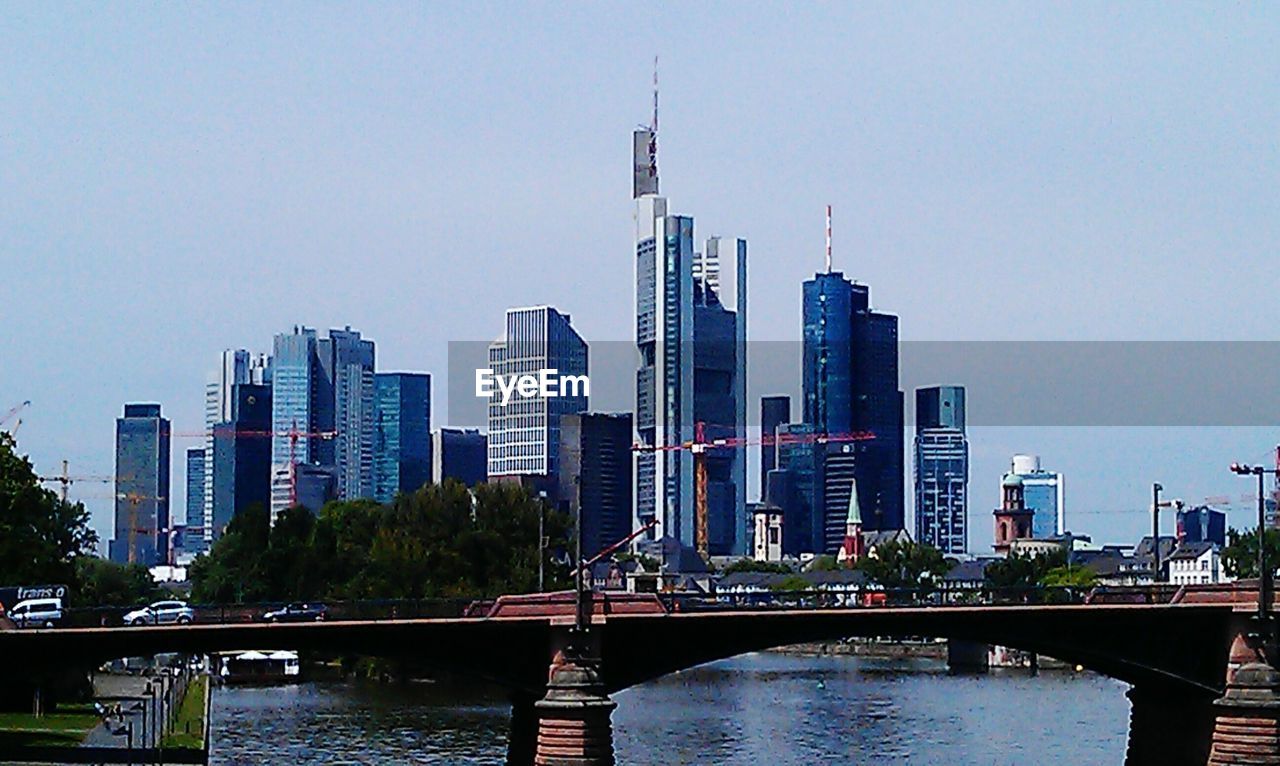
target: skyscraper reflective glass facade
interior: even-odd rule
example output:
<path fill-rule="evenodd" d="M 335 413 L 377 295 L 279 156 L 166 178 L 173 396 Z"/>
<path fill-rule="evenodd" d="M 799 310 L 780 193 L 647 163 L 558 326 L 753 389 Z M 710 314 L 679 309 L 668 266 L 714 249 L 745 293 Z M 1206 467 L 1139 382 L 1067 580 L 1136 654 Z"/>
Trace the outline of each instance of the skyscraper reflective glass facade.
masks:
<path fill-rule="evenodd" d="M 150 566 L 166 563 L 170 515 L 169 509 L 171 428 L 169 420 L 162 417 L 160 404 L 125 404 L 123 417 L 117 419 L 116 433 L 115 510 L 113 537 L 109 552 L 111 560 L 120 563 L 137 563 Z"/>
<path fill-rule="evenodd" d="M 419 373 L 382 373 L 375 376 L 375 403 L 373 489 L 375 499 L 382 503 L 390 502 L 398 493 L 412 493 L 431 481 L 431 375 Z"/>
<path fill-rule="evenodd" d="M 959 386 L 938 386 L 916 389 L 915 483 L 915 535 L 917 542 L 931 545 L 946 553 L 963 554 L 967 548 L 967 511 L 968 447 L 965 429 L 965 389 Z"/>

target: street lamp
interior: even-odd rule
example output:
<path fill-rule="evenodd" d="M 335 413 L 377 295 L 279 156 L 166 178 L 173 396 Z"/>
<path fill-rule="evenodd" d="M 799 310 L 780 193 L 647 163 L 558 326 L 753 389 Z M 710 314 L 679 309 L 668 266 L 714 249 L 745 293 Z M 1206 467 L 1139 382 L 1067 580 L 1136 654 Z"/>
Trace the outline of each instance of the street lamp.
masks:
<path fill-rule="evenodd" d="M 1274 474 L 1280 473 L 1280 469 L 1269 470 L 1261 466 L 1255 466 L 1246 464 L 1232 463 L 1229 469 L 1235 474 L 1244 476 L 1253 475 L 1257 477 L 1257 501 L 1258 553 L 1257 564 L 1259 572 L 1259 591 L 1257 617 L 1264 641 L 1270 636 L 1268 622 L 1272 596 L 1272 574 L 1267 563 L 1265 540 L 1266 523 L 1265 525 L 1264 476 L 1269 473 Z"/>
<path fill-rule="evenodd" d="M 1161 578 L 1160 555 L 1159 519 L 1160 497 L 1160 493 L 1163 489 L 1163 486 L 1157 482 L 1153 484 L 1153 503 L 1152 507 L 1153 525 L 1153 581 L 1158 584 Z"/>

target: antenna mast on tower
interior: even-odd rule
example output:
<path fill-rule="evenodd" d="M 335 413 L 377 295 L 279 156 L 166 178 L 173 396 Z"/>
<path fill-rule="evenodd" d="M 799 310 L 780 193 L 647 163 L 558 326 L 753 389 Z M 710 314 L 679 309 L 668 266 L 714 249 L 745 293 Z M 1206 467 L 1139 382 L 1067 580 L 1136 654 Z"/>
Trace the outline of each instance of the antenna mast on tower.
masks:
<path fill-rule="evenodd" d="M 825 262 L 825 269 L 828 274 L 832 271 L 832 208 L 829 203 L 826 207 L 826 239 Z"/>

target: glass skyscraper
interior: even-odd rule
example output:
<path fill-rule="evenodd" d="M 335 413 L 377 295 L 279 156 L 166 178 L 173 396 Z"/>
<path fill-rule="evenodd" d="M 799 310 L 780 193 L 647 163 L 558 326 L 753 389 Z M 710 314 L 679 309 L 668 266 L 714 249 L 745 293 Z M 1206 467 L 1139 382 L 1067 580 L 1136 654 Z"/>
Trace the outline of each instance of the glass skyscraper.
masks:
<path fill-rule="evenodd" d="M 273 411 L 271 386 L 263 384 L 237 383 L 231 389 L 229 418 L 213 427 L 214 465 L 212 534 L 215 540 L 220 538 L 236 514 L 253 505 L 270 508 L 271 441 L 266 435 L 271 428 Z"/>
<path fill-rule="evenodd" d="M 152 566 L 167 563 L 167 540 L 170 529 L 170 511 L 169 507 L 171 430 L 170 421 L 162 417 L 160 404 L 125 404 L 123 417 L 117 419 L 116 434 L 115 506 L 114 535 L 109 548 L 110 560 L 120 563 L 135 563 Z"/>
<path fill-rule="evenodd" d="M 745 239 L 712 237 L 696 250 L 693 218 L 669 214 L 667 200 L 658 193 L 656 124 L 633 133 L 633 194 L 636 206 L 635 221 L 636 344 L 641 358 L 636 380 L 636 429 L 640 445 L 656 448 L 692 443 L 700 423 L 706 439 L 746 437 L 746 382 L 747 244 Z M 688 546 L 697 545 L 693 454 L 683 449 L 640 450 L 635 453 L 636 526 L 660 520 L 660 534 Z M 746 511 L 746 456 L 742 449 L 709 450 L 706 454 L 708 552 L 713 555 L 747 555 L 749 522 Z"/>
<path fill-rule="evenodd" d="M 221 354 L 218 368 L 210 377 L 206 386 L 204 462 L 203 472 L 204 486 L 201 496 L 204 505 L 200 514 L 188 516 L 187 525 L 199 527 L 206 545 L 211 545 L 216 538 L 213 505 L 215 474 L 213 433 L 216 425 L 232 420 L 232 387 L 237 384 L 271 385 L 271 357 L 263 354 L 255 355 L 244 349 L 232 350 L 228 349 Z"/>
<path fill-rule="evenodd" d="M 1011 472 L 1023 481 L 1025 507 L 1033 512 L 1032 533 L 1035 538 L 1041 539 L 1063 534 L 1065 530 L 1065 479 L 1061 473 L 1046 470 L 1042 468 L 1039 455 L 1020 454 L 1013 457 Z"/>
<path fill-rule="evenodd" d="M 193 555 L 204 552 L 207 548 L 203 534 L 206 450 L 204 446 L 187 449 L 185 462 L 186 470 L 185 476 L 186 484 L 186 511 L 183 540 L 186 553 Z"/>
<path fill-rule="evenodd" d="M 374 377 L 374 438 L 373 493 L 376 501 L 389 503 L 399 493 L 412 493 L 431 481 L 431 375 L 421 373 L 379 373 Z"/>
<path fill-rule="evenodd" d="M 373 341 L 362 339 L 360 333 L 348 327 L 342 330 L 329 330 L 329 339 L 318 342 L 322 366 L 328 365 L 333 383 L 335 437 L 333 445 L 339 480 L 339 497 L 351 499 L 372 497 L 374 493 L 373 482 L 373 451 L 375 420 L 374 401 L 375 349 Z"/>
<path fill-rule="evenodd" d="M 450 479 L 458 481 L 469 487 L 487 481 L 487 436 L 476 429 L 441 428 L 432 433 L 432 465 L 431 480 L 438 484 Z"/>
<path fill-rule="evenodd" d="M 626 537 L 631 531 L 633 498 L 631 457 L 633 417 L 630 413 L 582 413 L 562 416 L 558 497 L 562 508 L 573 519 L 581 518 L 583 529 L 583 556 L 589 558 Z"/>
<path fill-rule="evenodd" d="M 511 395 L 506 404 L 496 383 L 488 404 L 488 473 L 489 478 L 521 476 L 554 478 L 557 474 L 562 416 L 587 410 L 588 404 L 586 383 L 578 382 L 576 387 L 559 392 L 566 395 L 548 397 Z M 586 377 L 588 373 L 588 346 L 572 327 L 570 316 L 547 306 L 507 309 L 503 337 L 489 346 L 489 365 L 495 375 L 506 379 L 520 375 L 537 376 L 541 370 L 555 370 L 555 381 L 564 376 Z"/>
<path fill-rule="evenodd" d="M 776 432 L 778 427 L 791 422 L 791 400 L 789 396 L 778 395 L 761 397 L 761 429 L 762 433 L 760 478 L 761 476 L 760 499 L 765 500 L 767 496 L 768 472 L 778 467 L 777 456 Z"/>
<path fill-rule="evenodd" d="M 967 512 L 968 446 L 965 429 L 965 389 L 960 386 L 937 386 L 916 389 L 915 484 L 915 541 L 934 546 L 944 553 L 961 554 L 967 550 Z"/>

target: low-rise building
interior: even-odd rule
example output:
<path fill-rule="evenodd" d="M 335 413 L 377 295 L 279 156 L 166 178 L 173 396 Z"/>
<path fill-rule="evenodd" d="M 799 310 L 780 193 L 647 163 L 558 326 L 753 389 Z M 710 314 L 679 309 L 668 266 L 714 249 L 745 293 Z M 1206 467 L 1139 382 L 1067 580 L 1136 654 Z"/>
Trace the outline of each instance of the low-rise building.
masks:
<path fill-rule="evenodd" d="M 1223 582 L 1219 548 L 1211 542 L 1187 542 L 1180 545 L 1168 559 L 1168 578 L 1170 583 L 1175 585 L 1208 584 Z"/>

